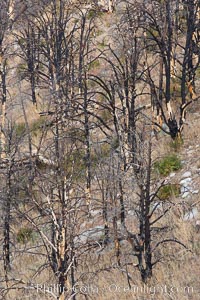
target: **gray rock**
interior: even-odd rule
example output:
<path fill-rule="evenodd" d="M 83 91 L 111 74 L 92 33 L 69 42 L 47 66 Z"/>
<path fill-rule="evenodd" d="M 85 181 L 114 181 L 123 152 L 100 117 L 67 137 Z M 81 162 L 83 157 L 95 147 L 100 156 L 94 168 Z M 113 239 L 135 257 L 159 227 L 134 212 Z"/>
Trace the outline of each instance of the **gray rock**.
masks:
<path fill-rule="evenodd" d="M 199 190 L 194 190 L 193 189 L 192 194 L 198 194 L 199 192 Z"/>
<path fill-rule="evenodd" d="M 184 175 L 183 173 L 181 177 L 184 178 L 192 177 L 190 176 L 192 175 L 190 171 L 188 171 L 184 173 Z"/>
<path fill-rule="evenodd" d="M 199 178 L 199 174 L 195 174 L 194 176 L 193 174 L 193 179 Z"/>
<path fill-rule="evenodd" d="M 188 187 L 183 186 L 182 185 L 180 189 L 181 193 L 182 194 L 189 191 Z"/>
<path fill-rule="evenodd" d="M 128 215 L 133 216 L 135 216 L 136 213 L 135 210 L 129 210 L 128 213 Z"/>
<path fill-rule="evenodd" d="M 192 178 L 184 178 L 186 179 L 182 179 L 180 182 L 180 184 L 187 187 L 187 186 L 191 184 L 192 180 Z"/>
<path fill-rule="evenodd" d="M 97 217 L 102 215 L 102 210 L 98 209 L 96 210 L 91 210 L 90 213 L 92 217 Z"/>
<path fill-rule="evenodd" d="M 192 210 L 185 214 L 183 218 L 185 220 L 191 220 L 197 217 L 198 213 L 199 213 L 196 207 L 195 207 L 193 208 L 192 209 Z"/>
<path fill-rule="evenodd" d="M 162 203 L 160 202 L 156 202 L 152 204 L 152 211 L 153 209 L 155 213 L 161 210 L 162 206 Z"/>
<path fill-rule="evenodd" d="M 194 150 L 190 150 L 186 153 L 190 155 L 193 154 L 194 154 Z"/>
<path fill-rule="evenodd" d="M 188 192 L 184 192 L 182 196 L 183 199 L 188 198 L 186 197 L 190 196 L 190 192 L 186 191 Z"/>
<path fill-rule="evenodd" d="M 96 241 L 100 240 L 100 239 L 104 234 L 104 226 L 97 226 L 95 227 L 90 229 L 83 232 L 75 239 L 75 243 L 79 243 L 84 244 L 90 241 Z"/>
<path fill-rule="evenodd" d="M 171 178 L 175 176 L 177 174 L 173 172 L 172 174 L 171 172 L 169 176 L 171 177 Z"/>
<path fill-rule="evenodd" d="M 165 124 L 167 123 L 163 123 L 162 126 L 162 127 L 165 131 L 169 132 L 169 127 Z"/>

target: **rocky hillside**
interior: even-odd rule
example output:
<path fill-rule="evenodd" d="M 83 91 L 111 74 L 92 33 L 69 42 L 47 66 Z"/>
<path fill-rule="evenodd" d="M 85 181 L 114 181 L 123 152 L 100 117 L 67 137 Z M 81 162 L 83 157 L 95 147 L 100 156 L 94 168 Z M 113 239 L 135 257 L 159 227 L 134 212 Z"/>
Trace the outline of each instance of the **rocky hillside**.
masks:
<path fill-rule="evenodd" d="M 200 79 L 199 2 L 195 0 L 189 1 L 111 1 L 105 2 L 52 0 L 6 1 L 0 2 L 0 98 L 1 102 L 0 133 L 0 299 L 5 300 L 44 299 L 73 300 L 92 299 L 97 300 L 140 299 L 188 299 L 195 300 L 199 298 L 200 254 L 200 137 L 199 133 L 200 119 Z"/>

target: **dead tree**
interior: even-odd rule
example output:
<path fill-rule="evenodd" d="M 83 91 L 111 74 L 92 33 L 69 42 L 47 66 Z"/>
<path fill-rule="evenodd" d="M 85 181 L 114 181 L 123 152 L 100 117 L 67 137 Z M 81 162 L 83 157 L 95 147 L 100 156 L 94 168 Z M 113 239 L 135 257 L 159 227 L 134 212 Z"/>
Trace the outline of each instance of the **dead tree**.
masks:
<path fill-rule="evenodd" d="M 38 154 L 44 146 L 48 153 L 47 160 L 54 161 L 54 166 L 51 172 L 51 177 L 47 174 L 34 177 L 34 185 L 30 182 L 29 189 L 30 202 L 38 217 L 38 222 L 36 222 L 29 210 L 18 210 L 20 216 L 24 218 L 39 233 L 45 249 L 49 266 L 56 277 L 59 285 L 58 299 L 64 299 L 71 296 L 75 300 L 75 294 L 72 289 L 79 280 L 76 274 L 77 262 L 92 248 L 98 246 L 90 245 L 87 241 L 79 244 L 79 228 L 85 217 L 85 203 L 81 200 L 90 197 L 91 176 L 90 155 L 90 135 L 89 108 L 90 96 L 87 83 L 87 71 L 89 67 L 91 51 L 90 52 L 91 34 L 93 27 L 93 20 L 88 21 L 86 13 L 76 6 L 72 9 L 65 1 L 49 1 L 45 10 L 36 11 L 31 17 L 28 29 L 22 28 L 18 40 L 22 50 L 28 55 L 25 59 L 29 79 L 33 88 L 31 94 L 33 99 L 36 77 L 40 85 L 41 90 L 48 90 L 48 98 L 44 104 L 45 109 L 41 114 L 51 118 L 51 124 L 48 134 L 50 138 L 49 145 L 43 138 L 39 141 Z M 82 141 L 71 134 L 72 130 L 80 128 L 85 133 Z M 43 217 L 51 226 L 48 234 L 46 234 L 40 224 Z M 34 188 L 36 184 L 42 196 L 41 198 L 34 197 Z M 84 178 L 84 184 L 79 185 L 76 178 Z M 84 177 L 81 173 L 79 163 L 84 171 Z M 39 39 L 36 38 L 35 33 L 39 33 Z M 86 155 L 82 158 L 83 149 Z M 83 165 L 81 163 L 81 159 L 85 160 Z M 38 64 L 37 70 L 34 64 Z M 41 131 L 46 130 L 45 126 Z"/>
<path fill-rule="evenodd" d="M 189 250 L 186 245 L 176 238 L 165 223 L 167 215 L 176 204 L 170 199 L 164 203 L 160 198 L 160 194 L 159 192 L 165 184 L 165 181 L 160 181 L 155 185 L 152 173 L 153 166 L 152 157 L 152 139 L 150 131 L 146 128 L 144 121 L 142 128 L 137 128 L 138 147 L 139 151 L 138 155 L 140 159 L 137 173 L 132 174 L 136 185 L 135 190 L 135 197 L 129 201 L 129 206 L 131 203 L 131 208 L 134 212 L 134 220 L 138 227 L 135 232 L 128 229 L 128 226 L 124 225 L 123 238 L 121 239 L 126 239 L 130 246 L 133 257 L 136 257 L 137 263 L 134 263 L 134 267 L 136 267 L 140 273 L 141 279 L 144 283 L 148 283 L 153 275 L 153 268 L 155 268 L 156 264 L 160 262 L 164 262 L 165 258 L 158 249 L 158 248 L 167 243 L 174 243 L 184 248 L 188 251 Z M 123 258 L 123 251 L 121 251 L 121 255 Z M 129 176 L 131 176 L 131 170 Z"/>
<path fill-rule="evenodd" d="M 183 7 L 179 1 L 166 1 L 159 3 L 155 2 L 155 5 L 150 6 L 147 4 L 143 10 L 143 13 L 145 17 L 141 23 L 141 26 L 146 33 L 145 36 L 145 46 L 149 52 L 150 47 L 153 47 L 153 53 L 155 53 L 155 57 L 160 65 L 160 77 L 159 82 L 153 78 L 153 75 L 150 75 L 149 68 L 147 68 L 148 73 L 149 82 L 152 94 L 155 102 L 154 106 L 157 107 L 157 121 L 155 121 L 156 126 L 161 129 L 163 128 L 159 121 L 161 116 L 168 128 L 167 133 L 174 139 L 178 136 L 180 136 L 185 118 L 185 105 L 188 106 L 187 102 L 191 102 L 186 100 L 187 91 L 189 90 L 189 95 L 193 100 L 198 98 L 195 93 L 194 84 L 194 77 L 195 71 L 199 64 L 198 60 L 194 63 L 195 50 L 198 52 L 198 41 L 194 41 L 194 36 L 197 36 L 197 18 L 198 5 L 196 1 L 184 3 Z M 182 103 L 178 106 L 176 102 L 176 96 L 174 96 L 174 88 L 175 90 L 180 83 Z M 185 45 L 182 45 L 181 38 L 186 26 L 186 38 Z M 182 24 L 182 14 L 184 8 L 186 11 L 186 16 L 184 20 L 184 27 Z M 184 52 L 183 57 L 180 55 L 180 48 Z"/>
<path fill-rule="evenodd" d="M 10 24 L 10 20 L 8 15 L 7 12 L 9 9 L 9 1 L 3 1 L 0 5 L 0 81 L 0 85 L 1 107 L 1 135 L 0 139 L 1 147 L 1 156 L 5 156 L 5 138 L 4 133 L 5 119 L 6 111 L 7 89 L 7 84 L 6 80 L 7 72 L 8 48 L 8 44 L 6 41 L 6 36 L 9 29 Z"/>
<path fill-rule="evenodd" d="M 10 28 L 11 22 L 11 17 L 12 13 L 10 14 L 7 12 L 12 11 L 12 2 L 6 0 L 0 2 L 0 93 L 1 111 L 0 134 L 0 158 L 3 159 L 8 155 L 10 158 L 10 138 L 6 139 L 6 130 L 7 132 L 6 123 L 6 103 L 8 99 L 7 83 L 9 51 L 10 46 L 8 40 L 8 36 Z M 10 230 L 11 208 L 11 186 L 12 166 L 12 162 L 8 167 L 8 168 L 4 175 L 5 182 L 4 193 L 2 201 L 2 205 L 4 213 L 3 220 L 3 249 L 4 269 L 6 281 L 8 280 L 8 273 L 10 266 L 10 258 L 11 254 L 10 247 Z"/>

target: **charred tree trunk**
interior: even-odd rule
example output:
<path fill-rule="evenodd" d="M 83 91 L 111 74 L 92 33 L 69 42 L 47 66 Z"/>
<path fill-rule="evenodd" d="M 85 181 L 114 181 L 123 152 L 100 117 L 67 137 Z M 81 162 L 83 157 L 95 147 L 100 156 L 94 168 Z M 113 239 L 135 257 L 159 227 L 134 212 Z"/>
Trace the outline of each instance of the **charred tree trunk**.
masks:
<path fill-rule="evenodd" d="M 108 186 L 106 186 L 106 188 L 105 193 L 103 189 L 102 191 L 102 195 L 103 207 L 103 214 L 104 226 L 104 230 L 105 236 L 104 243 L 107 244 L 109 238 L 109 234 L 108 217 Z M 104 185 L 104 182 L 102 182 L 102 185 Z"/>
<path fill-rule="evenodd" d="M 167 35 L 168 39 L 167 48 L 167 54 L 165 66 L 166 85 L 166 91 L 165 89 L 166 99 L 166 104 L 169 116 L 169 119 L 172 120 L 174 116 L 173 115 L 171 104 L 171 90 L 170 92 L 171 84 L 171 62 L 172 44 L 172 32 L 171 13 L 171 0 L 167 0 L 166 3 L 166 17 Z"/>
<path fill-rule="evenodd" d="M 122 176 L 124 175 L 120 175 L 119 182 L 119 192 L 120 208 L 120 220 L 122 225 L 125 225 L 125 211 L 124 198 L 124 194 L 122 182 Z"/>
<path fill-rule="evenodd" d="M 10 244 L 11 245 L 10 237 L 11 227 L 10 229 L 11 223 L 11 198 L 12 200 L 11 193 L 12 184 L 11 182 L 12 164 L 8 166 L 8 170 L 6 172 L 6 182 L 4 200 L 3 213 L 4 211 L 3 224 L 3 235 L 4 239 L 3 244 L 3 253 L 4 267 L 5 277 L 6 283 L 8 280 L 8 271 L 10 270 L 11 254 Z"/>
<path fill-rule="evenodd" d="M 8 197 L 5 201 L 4 214 L 4 228 L 3 233 L 4 237 L 3 250 L 4 268 L 5 276 L 6 281 L 8 281 L 8 275 L 7 277 L 8 272 L 10 269 L 10 223 L 11 217 L 10 213 L 11 207 L 10 199 Z"/>
<path fill-rule="evenodd" d="M 0 142 L 0 150 L 1 156 L 3 159 L 6 155 L 5 148 L 5 142 L 6 144 L 5 137 L 5 130 L 4 132 L 5 127 L 5 123 L 6 107 L 7 94 L 6 81 L 6 64 L 7 60 L 4 58 L 4 54 L 1 43 L 0 41 L 0 70 L 1 88 L 1 122 L 0 127 L 1 125 Z"/>
<path fill-rule="evenodd" d="M 88 104 L 88 98 L 87 79 L 86 75 L 85 73 L 84 84 L 84 93 L 83 95 L 84 99 L 84 103 L 83 107 L 84 111 L 84 122 L 85 142 L 85 156 L 86 176 L 86 191 L 85 189 L 86 195 L 86 203 L 88 208 L 88 212 L 90 215 L 90 211 L 91 207 L 90 208 L 91 202 L 91 162 L 90 143 L 90 132 L 89 123 Z"/>
<path fill-rule="evenodd" d="M 151 239 L 151 235 L 150 212 L 150 208 L 151 200 L 150 196 L 151 176 L 151 142 L 149 142 L 148 149 L 148 155 L 146 163 L 140 170 L 140 208 L 140 216 L 139 214 L 140 223 L 139 234 L 137 243 L 137 247 L 138 255 L 137 253 L 138 261 L 138 268 L 140 272 L 142 281 L 146 284 L 152 276 L 152 266 Z"/>
<path fill-rule="evenodd" d="M 181 95 L 182 103 L 180 109 L 180 119 L 179 123 L 180 133 L 183 129 L 183 126 L 186 119 L 186 106 L 187 102 L 186 98 L 188 91 L 191 99 L 195 99 L 196 95 L 194 89 L 195 91 L 195 76 L 196 68 L 198 67 L 199 63 L 199 58 L 195 67 L 193 63 L 193 58 L 198 47 L 194 41 L 194 36 L 196 28 L 196 19 L 198 15 L 197 13 L 198 11 L 198 4 L 195 4 L 195 1 L 186 1 L 184 5 L 184 8 L 186 12 L 186 22 L 187 28 L 185 45 L 184 50 L 184 56 L 182 65 L 181 88 Z"/>
<path fill-rule="evenodd" d="M 86 178 L 86 184 L 85 193 L 86 203 L 88 211 L 88 216 L 90 216 L 91 202 L 91 161 L 90 138 L 90 130 L 89 113 L 88 109 L 89 101 L 88 93 L 89 95 L 88 84 L 88 75 L 87 71 L 88 67 L 88 63 L 87 58 L 88 60 L 89 46 L 89 41 L 92 30 L 91 24 L 89 22 L 89 27 L 86 23 L 87 19 L 87 14 L 81 13 L 80 32 L 79 51 L 78 74 L 78 83 L 80 96 L 83 98 L 83 102 L 84 126 L 84 138 L 85 156 Z"/>
<path fill-rule="evenodd" d="M 145 220 L 144 228 L 145 226 L 144 233 L 144 246 L 145 256 L 144 254 L 145 260 L 145 268 L 142 279 L 145 283 L 152 275 L 152 263 L 151 244 L 151 235 L 150 218 L 149 220 L 150 214 L 150 202 L 151 204 L 150 195 L 151 175 L 151 143 L 150 141 L 148 147 L 148 151 L 147 174 L 145 190 L 145 212 L 144 216 Z"/>
<path fill-rule="evenodd" d="M 189 70 L 189 66 L 191 67 L 192 58 L 191 56 L 192 38 L 194 30 L 194 13 L 193 9 L 194 9 L 193 5 L 190 4 L 192 3 L 187 3 L 185 9 L 186 7 L 187 17 L 186 21 L 187 23 L 187 28 L 185 48 L 184 57 L 182 67 L 181 89 L 182 106 L 183 105 L 186 103 L 186 93 L 187 95 L 186 88 L 186 83 L 192 79 L 192 78 L 187 77 L 189 76 L 188 72 Z"/>

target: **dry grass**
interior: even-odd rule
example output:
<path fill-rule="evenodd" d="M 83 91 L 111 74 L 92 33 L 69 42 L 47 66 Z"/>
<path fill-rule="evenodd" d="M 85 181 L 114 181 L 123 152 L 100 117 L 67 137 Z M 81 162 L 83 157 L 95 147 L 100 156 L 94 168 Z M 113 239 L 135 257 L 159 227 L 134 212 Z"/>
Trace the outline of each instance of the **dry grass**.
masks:
<path fill-rule="evenodd" d="M 200 249 L 200 237 L 195 225 L 196 219 L 200 219 L 200 215 L 190 221 L 185 221 L 184 216 L 190 206 L 194 203 L 200 212 L 199 195 L 193 195 L 190 199 L 184 200 L 180 197 L 171 199 L 177 203 L 163 221 L 168 225 L 174 229 L 171 234 L 185 244 L 192 252 L 186 250 L 179 245 L 172 243 L 160 250 L 160 254 L 163 254 L 164 258 L 163 262 L 156 265 L 153 271 L 153 277 L 148 284 L 145 293 L 138 269 L 133 265 L 137 263 L 136 259 L 129 255 L 130 249 L 128 243 L 124 242 L 121 247 L 121 259 L 122 263 L 128 260 L 132 263 L 126 268 L 131 278 L 130 283 L 132 290 L 129 286 L 126 273 L 123 266 L 121 269 L 117 266 L 115 253 L 113 244 L 109 245 L 107 249 L 99 253 L 95 252 L 85 257 L 82 264 L 77 268 L 77 277 L 84 273 L 86 278 L 83 278 L 81 285 L 88 294 L 88 298 L 94 300 L 124 300 L 128 299 L 141 300 L 151 299 L 162 300 L 175 299 L 180 300 L 184 299 L 197 300 L 199 296 L 200 260 L 199 261 Z M 47 263 L 46 257 L 40 254 L 45 253 L 45 248 L 34 248 L 40 241 L 36 238 L 24 244 L 16 242 L 16 237 L 19 227 L 26 227 L 27 223 L 23 222 L 14 225 L 12 229 L 15 249 L 11 271 L 9 273 L 9 278 L 12 279 L 9 285 L 16 283 L 16 289 L 11 289 L 4 300 L 23 300 L 27 299 L 42 300 L 48 300 L 55 299 L 48 293 L 26 288 L 30 279 L 36 286 L 45 284 L 49 286 L 56 284 L 56 280 L 50 268 L 40 268 Z M 182 170 L 176 172 L 176 176 L 171 180 L 179 183 L 182 173 L 188 170 L 192 170 L 197 176 L 193 179 L 196 187 L 200 186 L 200 179 L 195 169 L 200 169 L 199 148 L 200 150 L 200 137 L 199 133 L 200 123 L 200 108 L 199 103 L 193 103 L 188 110 L 187 121 L 189 125 L 185 125 L 183 135 L 184 142 L 177 153 L 184 162 Z M 153 137 L 153 161 L 175 151 L 170 144 L 172 139 L 167 135 L 160 132 L 157 139 Z M 17 109 L 13 106 L 7 117 L 14 116 L 18 123 L 24 122 L 24 117 L 21 111 L 20 97 L 22 96 L 19 91 L 17 81 L 12 89 L 11 98 L 13 104 L 18 104 Z M 33 109 L 33 105 L 24 99 L 26 103 L 25 110 L 28 117 L 28 121 L 30 125 L 38 120 L 38 111 L 46 110 L 45 103 L 49 101 L 48 96 L 43 90 L 40 103 L 37 111 Z M 106 28 L 105 32 L 100 33 L 95 42 L 103 44 L 110 41 L 109 34 L 111 34 L 109 27 L 113 26 L 114 20 L 107 13 L 103 20 L 99 20 L 99 27 L 106 23 Z M 84 230 L 103 224 L 102 216 L 92 220 L 86 221 L 84 225 Z M 133 216 L 128 215 L 126 222 L 129 229 L 134 232 L 138 229 Z M 137 103 L 138 106 L 143 105 L 147 99 L 146 96 L 141 96 Z M 23 80 L 23 91 L 30 93 L 30 86 Z M 40 141 L 40 134 L 33 137 L 33 143 L 37 146 Z M 84 294 L 79 294 L 76 299 L 78 300 L 87 299 Z M 1 258 L 0 263 L 0 276 L 3 276 L 3 267 Z M 191 292 L 188 294 L 183 291 L 183 287 L 189 287 Z M 33 247 L 34 254 L 28 253 L 28 248 Z M 104 69 L 104 65 L 99 65 L 99 72 Z M 95 199 L 100 199 L 100 195 L 97 191 Z M 144 86 L 142 82 L 138 86 L 138 90 Z M 149 65 L 153 64 L 152 58 L 149 58 Z M 150 111 L 146 113 L 151 118 Z M 188 150 L 192 150 L 191 154 L 188 154 Z M 97 186 L 92 186 L 95 191 Z M 176 287 L 181 290 L 175 291 Z M 144 89 L 145 93 L 149 89 Z M 51 135 L 47 135 L 46 140 Z"/>

